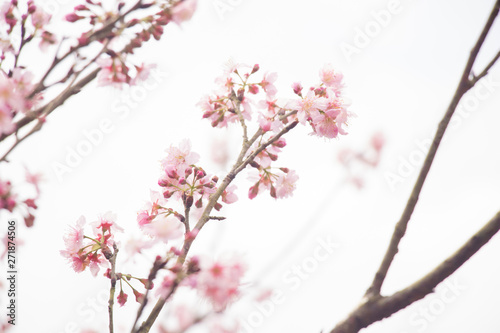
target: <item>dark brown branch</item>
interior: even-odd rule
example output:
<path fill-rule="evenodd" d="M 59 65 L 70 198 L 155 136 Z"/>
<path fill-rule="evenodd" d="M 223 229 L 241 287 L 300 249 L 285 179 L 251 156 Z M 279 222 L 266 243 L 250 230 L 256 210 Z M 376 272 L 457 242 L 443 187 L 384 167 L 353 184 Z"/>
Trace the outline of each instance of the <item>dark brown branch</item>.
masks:
<path fill-rule="evenodd" d="M 381 296 L 368 298 L 366 302 L 362 304 L 343 321 L 336 326 L 330 333 L 354 333 L 374 323 L 390 316 L 400 310 L 432 293 L 437 285 L 442 282 L 459 268 L 486 244 L 500 229 L 500 211 L 493 218 L 457 250 L 454 254 L 449 257 L 421 279 L 404 289 L 386 297 Z"/>
<path fill-rule="evenodd" d="M 473 78 L 471 81 L 474 84 L 482 78 L 487 75 L 489 71 L 498 60 L 500 57 L 500 50 L 496 55 L 489 63 L 481 73 Z"/>
<path fill-rule="evenodd" d="M 374 277 L 371 285 L 366 292 L 366 296 L 378 296 L 389 269 L 398 251 L 398 247 L 401 240 L 405 234 L 408 224 L 418 200 L 421 191 L 441 141 L 452 116 L 462 97 L 477 81 L 470 78 L 471 74 L 472 68 L 483 43 L 500 9 L 500 0 L 497 0 L 488 20 L 483 29 L 481 34 L 472 50 L 453 98 L 444 116 L 439 125 L 428 153 L 402 215 L 396 226 L 386 253 L 378 270 Z"/>

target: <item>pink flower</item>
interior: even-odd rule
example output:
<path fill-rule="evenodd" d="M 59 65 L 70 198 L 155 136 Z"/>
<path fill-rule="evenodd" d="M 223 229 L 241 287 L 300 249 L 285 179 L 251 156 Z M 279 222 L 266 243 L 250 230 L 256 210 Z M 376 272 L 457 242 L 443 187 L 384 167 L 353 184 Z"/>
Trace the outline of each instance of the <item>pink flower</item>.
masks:
<path fill-rule="evenodd" d="M 96 221 L 91 224 L 94 228 L 96 234 L 97 234 L 101 233 L 96 229 L 101 229 L 103 235 L 106 232 L 113 234 L 117 232 L 123 232 L 124 230 L 123 228 L 118 225 L 115 221 L 117 217 L 112 212 L 108 211 L 103 215 L 100 216 L 98 221 Z"/>
<path fill-rule="evenodd" d="M 179 25 L 183 22 L 191 19 L 196 9 L 197 5 L 197 0 L 181 0 L 170 10 L 171 16 L 172 21 Z"/>
<path fill-rule="evenodd" d="M 41 6 L 37 6 L 35 11 L 31 16 L 32 23 L 35 28 L 40 29 L 44 26 L 50 22 L 51 16 L 51 15 L 43 11 L 40 7 Z"/>
<path fill-rule="evenodd" d="M 164 278 L 156 291 L 155 295 L 158 297 L 162 297 L 163 298 L 167 297 L 171 290 L 176 278 L 176 275 L 170 272 L 164 277 Z"/>
<path fill-rule="evenodd" d="M 321 81 L 327 86 L 329 87 L 333 87 L 337 95 L 340 95 L 340 92 L 343 87 L 343 83 L 342 82 L 343 76 L 341 73 L 334 70 L 332 65 L 330 64 L 326 64 L 320 71 L 319 73 Z"/>
<path fill-rule="evenodd" d="M 205 266 L 197 275 L 197 283 L 196 288 L 200 293 L 211 301 L 217 311 L 224 309 L 228 304 L 240 295 L 239 285 L 245 271 L 244 265 L 236 259 L 221 261 L 217 261 Z"/>
<path fill-rule="evenodd" d="M 104 86 L 109 85 L 113 86 L 117 88 L 122 88 L 123 83 L 127 83 L 130 81 L 130 77 L 128 75 L 128 68 L 121 62 L 111 58 L 99 58 L 96 62 L 101 68 L 97 78 L 98 82 L 98 86 Z"/>
<path fill-rule="evenodd" d="M 236 202 L 238 199 L 237 195 L 233 192 L 237 189 L 236 185 L 231 185 L 226 188 L 222 195 L 222 201 L 225 203 L 230 204 Z"/>
<path fill-rule="evenodd" d="M 5 134 L 9 134 L 13 132 L 15 128 L 10 110 L 6 109 L 0 108 L 0 135 Z"/>
<path fill-rule="evenodd" d="M 337 126 L 336 119 L 340 111 L 338 110 L 329 110 L 324 112 L 316 114 L 312 119 L 312 125 L 314 129 L 314 134 L 320 136 L 330 138 L 334 138 L 338 136 L 339 130 Z"/>
<path fill-rule="evenodd" d="M 143 232 L 148 235 L 158 240 L 166 242 L 173 239 L 179 238 L 183 233 L 183 226 L 181 222 L 175 217 L 171 215 L 167 216 L 163 214 L 158 216 L 152 221 L 148 224 L 145 224 L 142 228 Z"/>
<path fill-rule="evenodd" d="M 371 144 L 375 151 L 380 152 L 385 144 L 385 138 L 383 134 L 384 133 L 378 132 L 374 134 L 371 139 Z"/>
<path fill-rule="evenodd" d="M 167 150 L 167 157 L 161 161 L 164 168 L 168 166 L 172 166 L 177 168 L 180 166 L 184 168 L 190 165 L 194 164 L 199 161 L 199 156 L 197 153 L 191 152 L 191 143 L 187 138 L 180 142 L 179 147 L 170 146 Z"/>
<path fill-rule="evenodd" d="M 153 246 L 153 242 L 150 241 L 152 240 L 148 240 L 141 238 L 134 238 L 136 237 L 129 239 L 125 244 L 125 250 L 128 255 L 129 258 L 135 255 L 135 254 L 142 253 L 143 250 L 150 248 Z"/>
<path fill-rule="evenodd" d="M 84 236 L 84 232 L 83 230 L 86 223 L 85 217 L 81 216 L 77 221 L 75 227 L 70 227 L 70 229 L 63 237 L 64 242 L 66 247 L 66 250 L 72 253 L 78 252 L 83 246 Z"/>
<path fill-rule="evenodd" d="M 289 108 L 298 110 L 298 118 L 301 123 L 305 124 L 308 119 L 317 114 L 319 110 L 324 110 L 328 104 L 327 100 L 323 97 L 319 97 L 315 95 L 314 91 L 309 90 L 307 96 L 301 99 L 293 101 L 289 104 Z"/>
<path fill-rule="evenodd" d="M 137 72 L 135 76 L 131 81 L 130 83 L 133 85 L 138 84 L 136 83 L 142 82 L 147 80 L 151 72 L 151 70 L 156 68 L 156 64 L 149 64 L 147 65 L 143 64 L 140 66 L 135 66 Z"/>
<path fill-rule="evenodd" d="M 96 277 L 99 271 L 101 266 L 106 267 L 108 262 L 104 257 L 103 255 L 93 252 L 95 253 L 88 254 L 88 265 L 92 275 Z"/>
<path fill-rule="evenodd" d="M 292 195 L 296 187 L 296 184 L 295 184 L 298 179 L 298 175 L 296 175 L 295 171 L 291 170 L 287 172 L 289 173 L 280 174 L 276 182 L 276 197 L 279 198 L 285 198 Z"/>
<path fill-rule="evenodd" d="M 272 72 L 274 73 L 266 73 L 260 83 L 261 87 L 263 88 L 266 93 L 268 97 L 273 97 L 276 95 L 277 91 L 276 86 L 275 88 L 274 83 L 277 79 L 277 73 Z"/>

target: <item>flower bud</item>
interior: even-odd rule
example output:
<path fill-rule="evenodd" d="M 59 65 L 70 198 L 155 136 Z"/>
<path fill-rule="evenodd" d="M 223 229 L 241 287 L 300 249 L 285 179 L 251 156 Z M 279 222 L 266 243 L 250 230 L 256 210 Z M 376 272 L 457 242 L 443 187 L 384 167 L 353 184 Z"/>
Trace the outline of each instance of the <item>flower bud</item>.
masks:
<path fill-rule="evenodd" d="M 83 18 L 83 17 L 78 15 L 75 13 L 70 13 L 65 16 L 65 20 L 69 22 L 75 22 Z"/>

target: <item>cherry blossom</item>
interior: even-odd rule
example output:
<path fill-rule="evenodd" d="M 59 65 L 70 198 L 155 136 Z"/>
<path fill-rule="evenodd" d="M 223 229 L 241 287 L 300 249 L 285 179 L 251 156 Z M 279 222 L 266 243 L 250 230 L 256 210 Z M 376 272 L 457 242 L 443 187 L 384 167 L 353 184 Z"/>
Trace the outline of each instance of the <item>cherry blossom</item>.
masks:
<path fill-rule="evenodd" d="M 197 5 L 197 0 L 181 0 L 171 9 L 172 21 L 179 25 L 183 22 L 191 19 L 196 9 Z"/>
<path fill-rule="evenodd" d="M 181 222 L 175 217 L 171 215 L 167 216 L 161 214 L 149 223 L 142 226 L 142 229 L 145 234 L 150 236 L 158 240 L 166 242 L 180 237 L 183 233 L 183 226 Z"/>
<path fill-rule="evenodd" d="M 337 95 L 339 95 L 340 91 L 343 87 L 343 77 L 342 73 L 339 72 L 335 70 L 331 64 L 326 64 L 320 71 L 319 73 L 321 80 L 326 86 L 331 87 L 333 88 Z"/>
<path fill-rule="evenodd" d="M 219 260 L 205 265 L 197 275 L 197 283 L 196 288 L 200 293 L 211 301 L 216 310 L 222 310 L 231 302 L 235 300 L 240 295 L 240 287 L 241 281 L 246 269 L 242 262 L 235 259 L 230 260 Z"/>
<path fill-rule="evenodd" d="M 296 182 L 298 179 L 298 175 L 296 175 L 295 171 L 291 170 L 286 173 L 283 173 L 279 175 L 277 180 L 276 181 L 276 197 L 279 198 L 285 198 L 291 196 L 296 187 Z"/>
<path fill-rule="evenodd" d="M 77 221 L 75 226 L 70 228 L 65 235 L 63 239 L 64 239 L 66 250 L 71 253 L 76 252 L 83 247 L 84 235 L 83 229 L 86 223 L 85 217 L 81 216 Z"/>

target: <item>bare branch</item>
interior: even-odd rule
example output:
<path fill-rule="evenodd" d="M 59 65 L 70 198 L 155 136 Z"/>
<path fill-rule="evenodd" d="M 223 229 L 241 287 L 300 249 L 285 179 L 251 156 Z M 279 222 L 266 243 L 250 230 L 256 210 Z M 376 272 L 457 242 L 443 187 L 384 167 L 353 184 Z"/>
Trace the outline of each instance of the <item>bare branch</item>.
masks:
<path fill-rule="evenodd" d="M 477 81 L 469 79 L 471 74 L 472 68 L 483 43 L 500 9 L 500 0 L 497 0 L 487 22 L 484 27 L 480 36 L 472 50 L 453 98 L 444 116 L 439 125 L 428 153 L 402 215 L 396 226 L 385 255 L 371 285 L 366 292 L 366 296 L 379 296 L 382 285 L 393 260 L 398 251 L 398 247 L 401 240 L 405 234 L 408 224 L 418 200 L 421 191 L 432 164 L 438 148 L 453 114 L 462 97 Z"/>

